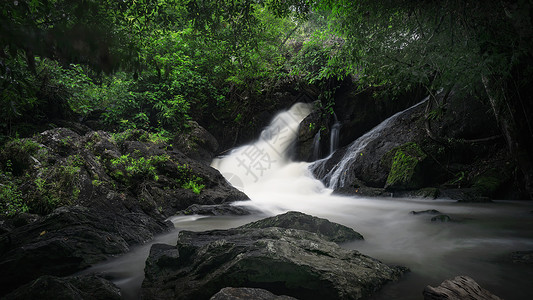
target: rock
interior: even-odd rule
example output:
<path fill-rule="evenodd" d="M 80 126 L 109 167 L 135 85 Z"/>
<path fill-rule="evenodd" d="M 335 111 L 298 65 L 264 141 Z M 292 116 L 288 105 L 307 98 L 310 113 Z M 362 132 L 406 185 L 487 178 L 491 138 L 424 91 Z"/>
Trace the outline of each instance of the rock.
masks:
<path fill-rule="evenodd" d="M 195 215 L 193 214 L 202 215 L 220 216 L 225 215 L 248 215 L 252 212 L 242 207 L 236 206 L 226 203 L 222 204 L 216 205 L 204 205 L 194 204 L 185 209 L 177 212 L 176 215 Z"/>
<path fill-rule="evenodd" d="M 450 222 L 451 220 L 451 219 L 448 215 L 440 214 L 431 218 L 431 222 Z"/>
<path fill-rule="evenodd" d="M 239 288 L 227 287 L 222 289 L 217 293 L 210 298 L 210 300 L 247 300 L 251 299 L 256 300 L 296 300 L 296 298 L 291 297 L 283 295 L 282 296 L 278 296 L 268 291 L 263 289 L 253 288 Z"/>
<path fill-rule="evenodd" d="M 439 214 L 441 213 L 437 210 L 433 209 L 429 210 L 419 211 L 412 211 L 409 213 L 414 215 L 423 214 L 429 214 L 436 215 L 434 214 Z"/>
<path fill-rule="evenodd" d="M 423 152 L 419 145 L 413 142 L 409 142 L 400 146 L 393 148 L 382 157 L 382 162 L 391 168 L 386 181 L 385 188 L 388 191 L 407 190 L 420 189 L 424 184 L 425 174 L 423 165 L 427 157 L 427 154 Z"/>
<path fill-rule="evenodd" d="M 343 225 L 331 222 L 329 220 L 304 214 L 300 212 L 293 211 L 254 222 L 242 226 L 239 228 L 265 228 L 274 227 L 289 228 L 303 230 L 318 234 L 325 240 L 338 243 L 355 240 L 364 240 L 363 236 L 352 229 Z"/>
<path fill-rule="evenodd" d="M 150 134 L 141 129 L 113 135 L 102 131 L 86 133 L 83 137 L 70 129 L 56 128 L 30 139 L 17 139 L 0 152 L 0 167 L 4 168 L 4 161 L 10 160 L 15 162 L 13 176 L 16 182 L 25 182 L 19 186 L 23 203 L 28 204 L 31 214 L 22 214 L 10 219 L 0 218 L 0 296 L 42 275 L 67 276 L 113 256 L 127 252 L 131 246 L 141 244 L 174 226 L 165 219 L 193 204 L 212 205 L 248 199 L 245 194 L 232 187 L 218 171 L 203 163 L 193 160 L 164 142 L 152 143 Z M 19 164 L 14 158 L 21 158 Z"/>
<path fill-rule="evenodd" d="M 501 299 L 480 286 L 471 278 L 467 276 L 458 276 L 451 280 L 446 280 L 437 287 L 426 286 L 423 292 L 424 300 L 461 300 L 465 299 L 478 300 L 501 300 Z"/>
<path fill-rule="evenodd" d="M 215 137 L 204 128 L 194 121 L 188 121 L 188 128 L 182 133 L 175 136 L 172 142 L 172 144 L 176 147 L 183 153 L 192 159 L 200 161 L 205 163 L 210 164 L 216 153 L 219 147 L 219 145 Z"/>
<path fill-rule="evenodd" d="M 346 250 L 314 233 L 302 230 L 277 227 L 259 228 L 240 227 L 235 229 L 200 232 L 180 231 L 177 246 L 154 246 L 147 261 L 142 289 L 143 299 L 208 299 L 224 287 L 258 287 L 266 289 L 275 294 L 294 296 L 300 299 L 358 299 L 369 296 L 388 282 L 398 279 L 407 269 L 400 267 L 390 267 L 372 258 L 353 250 Z"/>
<path fill-rule="evenodd" d="M 5 300 L 26 299 L 56 299 L 60 300 L 81 299 L 87 300 L 112 299 L 121 300 L 120 289 L 111 282 L 95 275 L 91 275 L 63 278 L 46 275 L 39 278 L 27 284 L 20 287 L 4 297 Z"/>
<path fill-rule="evenodd" d="M 330 115 L 316 108 L 305 118 L 301 122 L 298 128 L 298 133 L 297 137 L 295 159 L 299 161 L 306 161 L 311 162 L 329 155 L 329 141 L 330 137 L 329 120 L 323 116 L 328 116 Z M 319 143 L 315 143 L 317 138 Z M 314 148 L 318 146 L 318 150 Z"/>
<path fill-rule="evenodd" d="M 415 124 L 423 114 L 424 105 L 418 105 L 395 115 L 347 146 L 336 151 L 331 157 L 326 160 L 316 162 L 311 168 L 316 177 L 324 181 L 327 185 L 331 187 L 332 175 L 340 168 L 340 178 L 342 178 L 334 188 L 339 189 L 343 187 L 357 185 L 358 181 L 362 182 L 365 186 L 379 188 L 385 187 L 392 166 L 381 159 L 394 149 L 409 142 L 416 141 L 425 137 L 425 133 Z"/>
<path fill-rule="evenodd" d="M 0 296 L 11 290 L 42 275 L 66 276 L 86 268 L 95 263 L 105 260 L 110 256 L 125 253 L 134 245 L 142 243 L 153 238 L 154 233 L 168 230 L 173 226 L 169 223 L 158 222 L 143 214 L 131 214 L 119 215 L 112 212 L 100 211 L 84 207 L 75 206 L 56 209 L 53 213 L 34 222 L 17 228 L 1 236 L 0 253 L 0 283 L 1 281 Z"/>
<path fill-rule="evenodd" d="M 512 253 L 511 256 L 511 261 L 514 263 L 529 264 L 533 264 L 533 250 L 528 250 L 530 251 L 517 251 Z"/>

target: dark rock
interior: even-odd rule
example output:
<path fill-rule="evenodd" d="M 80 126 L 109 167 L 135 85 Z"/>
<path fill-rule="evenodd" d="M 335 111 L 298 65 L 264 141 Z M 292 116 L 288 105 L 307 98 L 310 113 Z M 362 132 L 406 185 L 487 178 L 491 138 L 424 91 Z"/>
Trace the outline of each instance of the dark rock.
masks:
<path fill-rule="evenodd" d="M 415 124 L 423 114 L 424 105 L 419 105 L 396 115 L 386 122 L 381 124 L 372 131 L 367 133 L 357 140 L 343 149 L 339 150 L 329 159 L 317 162 L 311 167 L 316 177 L 322 179 L 327 185 L 331 187 L 332 174 L 340 167 L 343 180 L 333 188 L 338 189 L 343 187 L 357 185 L 359 180 L 367 187 L 383 188 L 385 185 L 390 172 L 390 166 L 385 163 L 382 158 L 395 148 L 412 141 L 424 138 L 425 133 Z M 429 170 L 421 170 L 424 172 Z"/>
<path fill-rule="evenodd" d="M 528 250 L 530 251 L 517 251 L 512 253 L 511 256 L 511 260 L 513 263 L 528 264 L 533 264 L 533 250 Z"/>
<path fill-rule="evenodd" d="M 471 278 L 467 276 L 458 276 L 451 280 L 446 280 L 437 287 L 426 286 L 423 292 L 424 300 L 461 300 L 465 299 L 478 300 L 499 300 L 501 299 L 480 286 Z"/>
<path fill-rule="evenodd" d="M 9 220 L 2 218 L 0 229 L 0 296 L 42 275 L 67 276 L 114 255 L 125 253 L 134 245 L 141 244 L 151 239 L 157 234 L 173 228 L 171 222 L 165 220 L 176 212 L 195 204 L 211 205 L 248 199 L 246 195 L 231 186 L 218 171 L 205 164 L 191 159 L 179 151 L 163 143 L 150 142 L 150 135 L 145 131 L 137 130 L 114 136 L 102 131 L 86 133 L 83 137 L 70 129 L 56 128 L 45 132 L 33 139 L 20 140 L 7 150 L 0 153 L 1 158 L 22 157 L 21 163 L 17 165 L 17 180 L 24 183 L 20 187 L 24 200 L 30 207 L 30 211 L 42 216 L 22 214 Z M 197 186 L 197 191 L 185 187 L 192 179 Z"/>
<path fill-rule="evenodd" d="M 489 197 L 482 196 L 478 189 L 472 188 L 463 188 L 461 189 L 457 188 L 455 189 L 449 188 L 447 189 L 442 189 L 440 195 L 441 198 L 447 198 L 455 200 L 459 202 L 478 203 L 484 203 L 493 202 Z"/>
<path fill-rule="evenodd" d="M 215 137 L 204 128 L 194 121 L 188 121 L 188 128 L 183 133 L 176 135 L 172 142 L 172 144 L 176 147 L 183 153 L 192 159 L 200 161 L 209 165 L 217 152 L 219 145 Z"/>
<path fill-rule="evenodd" d="M 410 190 L 414 190 L 422 188 L 425 182 L 425 176 L 424 163 L 427 163 L 427 154 L 423 152 L 419 145 L 413 142 L 409 142 L 392 149 L 383 156 L 381 160 L 383 164 L 387 166 L 390 170 L 386 181 L 385 188 L 387 191 Z"/>
<path fill-rule="evenodd" d="M 307 117 L 303 119 L 299 126 L 296 147 L 295 160 L 302 161 L 313 161 L 325 157 L 329 154 L 329 147 L 330 131 L 329 127 L 330 120 L 324 116 L 331 116 L 330 114 L 320 110 L 315 107 L 315 108 Z M 317 138 L 319 143 L 315 143 Z M 319 147 L 316 150 L 315 147 Z"/>
<path fill-rule="evenodd" d="M 80 299 L 89 300 L 112 299 L 121 300 L 120 289 L 111 282 L 95 275 L 80 276 L 63 278 L 46 275 L 39 278 L 27 284 L 20 287 L 4 297 L 5 300 L 26 299 L 54 299 L 63 300 Z"/>
<path fill-rule="evenodd" d="M 399 267 L 389 267 L 378 261 L 355 251 L 343 249 L 334 243 L 326 241 L 316 234 L 302 230 L 275 227 L 261 228 L 240 228 L 199 232 L 182 231 L 179 235 L 176 247 L 160 246 L 153 248 L 145 268 L 145 279 L 142 286 L 143 299 L 208 299 L 226 286 L 264 288 L 275 294 L 294 296 L 303 299 L 358 299 L 368 296 L 390 281 L 396 280 L 407 269 Z"/>
<path fill-rule="evenodd" d="M 195 215 L 193 214 L 202 215 L 220 216 L 225 215 L 248 215 L 252 212 L 242 207 L 236 206 L 226 203 L 222 204 L 216 205 L 204 205 L 194 204 L 185 209 L 177 212 L 176 215 Z"/>
<path fill-rule="evenodd" d="M 451 219 L 448 215 L 440 214 L 431 218 L 431 222 L 450 222 L 451 220 Z"/>
<path fill-rule="evenodd" d="M 282 296 L 278 296 L 268 291 L 263 289 L 253 288 L 239 288 L 227 287 L 222 289 L 212 297 L 211 296 L 210 300 L 247 300 L 251 299 L 258 300 L 296 300 L 296 298 L 291 297 L 283 295 Z"/>
<path fill-rule="evenodd" d="M 434 214 L 439 214 L 441 213 L 437 210 L 433 209 L 429 210 L 419 211 L 412 211 L 409 213 L 414 215 L 423 214 L 429 214 L 436 215 Z"/>
<path fill-rule="evenodd" d="M 338 243 L 355 240 L 360 240 L 364 239 L 363 236 L 358 233 L 351 228 L 342 225 L 337 223 L 330 222 L 329 220 L 308 215 L 298 212 L 293 211 L 254 222 L 242 226 L 239 228 L 263 228 L 274 227 L 289 228 L 303 230 L 318 234 L 319 235 L 326 240 Z"/>
<path fill-rule="evenodd" d="M 339 195 L 354 196 L 369 196 L 373 197 L 382 196 L 393 196 L 393 193 L 389 192 L 386 192 L 384 188 L 380 188 L 370 187 L 366 186 L 360 179 L 354 178 L 352 185 L 348 185 L 338 188 L 333 191 L 333 194 Z"/>
<path fill-rule="evenodd" d="M 0 275 L 1 288 L 0 295 L 42 275 L 66 276 L 86 268 L 95 263 L 105 260 L 110 256 L 127 252 L 132 245 L 139 244 L 153 238 L 154 233 L 170 229 L 171 224 L 156 221 L 143 214 L 133 214 L 117 215 L 112 212 L 100 211 L 83 207 L 63 207 L 56 210 L 51 214 L 27 225 L 19 227 L 6 234 L 2 235 L 0 267 L 2 271 Z"/>

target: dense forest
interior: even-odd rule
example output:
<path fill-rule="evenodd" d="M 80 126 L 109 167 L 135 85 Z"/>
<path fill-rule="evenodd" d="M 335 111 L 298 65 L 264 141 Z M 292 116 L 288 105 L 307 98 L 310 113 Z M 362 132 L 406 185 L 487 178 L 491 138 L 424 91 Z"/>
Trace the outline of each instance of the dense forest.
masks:
<path fill-rule="evenodd" d="M 1 295 L 42 275 L 68 276 L 110 256 L 121 253 L 169 229 L 164 220 L 193 204 L 217 204 L 249 198 L 240 191 L 232 188 L 210 164 L 212 159 L 256 138 L 276 113 L 298 102 L 312 103 L 311 114 L 300 123 L 297 150 L 291 159 L 305 161 L 331 158 L 330 162 L 314 169 L 314 175 L 328 185 L 327 172 L 338 166 L 342 158 L 332 152 L 338 148 L 350 153 L 350 144 L 384 119 L 429 97 L 420 110 L 420 118 L 402 126 L 410 128 L 397 135 L 413 139 L 397 141 L 378 157 L 366 156 L 372 172 L 350 169 L 355 175 L 343 186 L 328 186 L 340 193 L 372 195 L 420 195 L 420 190 L 434 198 L 459 194 L 468 200 L 533 199 L 533 3 L 529 0 L 479 1 L 457 0 L 432 1 L 266 0 L 8 0 L 0 2 L 0 203 L 2 270 L 13 270 L 24 260 L 22 269 L 2 275 Z M 46 252 L 20 254 L 24 244 L 38 243 L 25 234 L 33 231 L 39 239 L 49 235 L 62 224 L 73 224 L 75 218 L 107 224 L 116 217 L 115 231 L 99 228 L 97 242 L 120 241 L 80 255 L 75 245 L 60 247 L 64 256 L 76 261 L 63 268 L 52 267 L 61 259 Z M 340 138 L 334 141 L 335 121 L 342 125 Z M 87 228 L 72 229 L 57 236 L 76 235 Z M 34 271 L 32 264 L 40 260 L 45 261 Z M 84 237 L 85 247 L 95 241 Z"/>

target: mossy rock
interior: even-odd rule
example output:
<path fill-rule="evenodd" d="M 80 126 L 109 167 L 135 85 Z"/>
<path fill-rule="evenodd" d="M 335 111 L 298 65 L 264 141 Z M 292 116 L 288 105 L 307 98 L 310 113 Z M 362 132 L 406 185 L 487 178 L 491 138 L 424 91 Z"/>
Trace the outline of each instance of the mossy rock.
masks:
<path fill-rule="evenodd" d="M 474 178 L 472 182 L 473 182 L 472 187 L 474 189 L 478 192 L 483 196 L 492 197 L 498 192 L 508 180 L 507 176 L 506 176 L 505 172 L 501 172 L 495 169 L 491 169 Z"/>
<path fill-rule="evenodd" d="M 400 190 L 421 188 L 423 184 L 423 179 L 420 173 L 420 163 L 425 160 L 427 156 L 422 150 L 419 145 L 413 142 L 410 142 L 391 149 L 382 159 L 383 164 L 390 166 L 390 171 L 386 183 L 385 188 L 389 190 Z"/>

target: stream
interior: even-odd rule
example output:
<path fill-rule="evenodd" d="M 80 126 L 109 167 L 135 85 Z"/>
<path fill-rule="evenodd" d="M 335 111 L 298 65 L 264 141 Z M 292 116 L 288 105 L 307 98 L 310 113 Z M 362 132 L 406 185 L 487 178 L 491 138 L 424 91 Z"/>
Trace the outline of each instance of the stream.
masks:
<path fill-rule="evenodd" d="M 533 277 L 533 265 L 511 263 L 509 259 L 511 252 L 533 249 L 533 203 L 522 201 L 495 201 L 491 203 L 459 203 L 448 199 L 382 198 L 350 197 L 336 195 L 309 171 L 310 163 L 294 162 L 289 159 L 299 124 L 312 108 L 305 104 L 295 104 L 290 110 L 280 113 L 264 131 L 256 142 L 233 150 L 229 155 L 215 159 L 211 165 L 218 169 L 230 183 L 247 194 L 252 200 L 232 203 L 238 206 L 244 206 L 257 213 L 246 216 L 182 216 L 170 218 L 176 227 L 175 231 L 158 237 L 149 243 L 135 248 L 131 252 L 88 269 L 84 273 L 102 273 L 120 287 L 125 299 L 138 299 L 140 286 L 143 279 L 144 262 L 153 243 L 175 244 L 179 230 L 199 231 L 232 228 L 266 217 L 290 211 L 298 211 L 330 220 L 350 227 L 364 236 L 365 240 L 345 243 L 340 246 L 353 249 L 392 265 L 404 265 L 412 270 L 397 282 L 388 284 L 371 299 L 422 299 L 422 291 L 426 285 L 436 286 L 446 279 L 451 279 L 458 275 L 470 276 L 486 289 L 504 299 L 533 299 L 533 291 L 530 287 Z M 434 209 L 452 218 L 450 222 L 431 222 L 432 214 L 412 214 L 411 211 L 422 211 Z"/>

